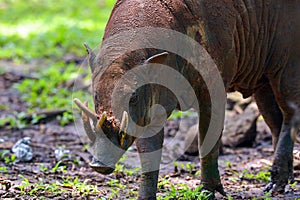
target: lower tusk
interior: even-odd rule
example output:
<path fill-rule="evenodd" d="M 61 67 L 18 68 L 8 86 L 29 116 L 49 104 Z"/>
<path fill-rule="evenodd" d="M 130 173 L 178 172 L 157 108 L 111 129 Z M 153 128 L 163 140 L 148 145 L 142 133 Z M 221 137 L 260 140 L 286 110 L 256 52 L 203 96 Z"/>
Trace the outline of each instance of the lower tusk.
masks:
<path fill-rule="evenodd" d="M 86 133 L 88 137 L 91 141 L 92 143 L 95 142 L 96 137 L 95 134 L 95 133 L 91 127 L 91 124 L 89 118 L 85 113 L 85 112 L 82 111 L 82 116 L 83 126 Z M 85 102 L 86 107 L 87 106 L 87 102 Z"/>
<path fill-rule="evenodd" d="M 106 112 L 102 112 L 104 113 L 102 114 L 100 119 L 98 121 L 96 127 L 96 131 L 99 131 L 101 128 L 104 122 L 107 118 L 107 113 Z"/>
<path fill-rule="evenodd" d="M 128 113 L 125 111 L 124 110 L 120 126 L 119 134 L 121 134 L 120 143 L 121 147 L 122 146 L 124 145 L 125 137 L 127 133 L 128 123 Z"/>
<path fill-rule="evenodd" d="M 128 114 L 125 110 L 123 113 L 123 114 L 120 126 L 120 133 L 122 131 L 126 133 L 128 126 Z"/>

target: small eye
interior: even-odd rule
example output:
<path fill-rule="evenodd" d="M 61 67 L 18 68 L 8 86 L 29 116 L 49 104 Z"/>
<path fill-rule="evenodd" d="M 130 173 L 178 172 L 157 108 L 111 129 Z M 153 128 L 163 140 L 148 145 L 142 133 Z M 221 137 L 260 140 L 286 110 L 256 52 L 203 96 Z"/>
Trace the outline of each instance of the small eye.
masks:
<path fill-rule="evenodd" d="M 139 100 L 139 96 L 134 92 L 131 97 L 129 101 L 130 106 L 131 105 L 133 105 L 137 104 L 138 100 Z"/>

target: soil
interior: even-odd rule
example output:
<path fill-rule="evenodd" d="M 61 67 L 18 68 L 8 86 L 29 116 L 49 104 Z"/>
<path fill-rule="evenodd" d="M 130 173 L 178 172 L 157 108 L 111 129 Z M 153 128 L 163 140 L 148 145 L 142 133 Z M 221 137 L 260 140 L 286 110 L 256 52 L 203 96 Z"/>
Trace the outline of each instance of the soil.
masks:
<path fill-rule="evenodd" d="M 101 175 L 91 169 L 88 165 L 91 159 L 91 155 L 85 148 L 85 141 L 81 140 L 77 133 L 74 122 L 65 126 L 60 126 L 59 122 L 54 118 L 35 125 L 30 125 L 22 129 L 13 129 L 8 125 L 0 129 L 0 151 L 9 150 L 8 155 L 12 155 L 11 149 L 18 140 L 25 137 L 30 137 L 32 141 L 30 145 L 33 151 L 33 159 L 27 162 L 5 163 L 3 159 L 0 160 L 0 166 L 5 166 L 8 171 L 0 171 L 0 198 L 23 199 L 94 199 L 98 198 L 107 199 L 128 199 L 136 196 L 138 189 L 139 173 L 128 174 L 123 172 L 117 172 L 110 175 Z M 219 159 L 219 168 L 223 185 L 228 195 L 235 199 L 249 199 L 256 198 L 263 199 L 264 194 L 263 189 L 267 182 L 241 176 L 246 169 L 248 174 L 256 174 L 261 171 L 265 171 L 270 168 L 273 158 L 273 151 L 270 131 L 262 120 L 258 120 L 256 139 L 252 147 L 243 147 L 235 148 L 223 147 L 223 153 Z M 167 180 L 174 184 L 183 183 L 189 185 L 193 189 L 200 185 L 199 177 L 196 172 L 200 169 L 198 156 L 178 155 L 172 155 L 182 151 L 177 151 L 176 148 L 181 148 L 187 129 L 177 131 L 179 120 L 173 120 L 168 122 L 165 128 L 165 151 L 163 154 L 163 163 L 167 163 L 175 157 L 180 158 L 176 161 L 180 167 L 174 167 L 173 162 L 161 169 L 160 180 Z M 20 81 L 28 76 L 12 67 L 11 69 L 0 75 L 0 103 L 8 106 L 5 108 L 0 108 L 0 118 L 5 117 L 15 112 L 26 112 L 27 108 L 25 103 L 21 101 L 20 94 L 11 86 L 16 82 Z M 89 185 L 95 185 L 99 192 L 96 193 L 84 194 L 72 186 L 67 186 L 62 184 L 68 177 L 74 178 L 78 176 L 79 182 Z M 58 193 L 46 191 L 36 191 L 33 196 L 28 193 L 34 187 L 34 183 L 39 184 L 42 180 L 44 185 L 48 184 L 55 183 L 65 191 Z M 55 150 L 60 147 L 64 147 L 64 149 L 70 151 L 70 157 L 62 159 L 60 164 L 66 167 L 65 171 L 61 171 L 51 172 L 58 161 L 55 155 Z M 296 186 L 288 188 L 286 194 L 282 195 L 276 195 L 271 198 L 278 199 L 293 199 L 300 198 L 300 187 L 298 183 Z M 130 168 L 139 166 L 138 156 L 134 145 L 128 154 L 128 158 L 123 161 L 125 167 Z M 300 168 L 298 163 L 300 146 L 296 140 L 295 147 L 295 164 L 294 171 L 295 179 L 299 184 L 300 180 Z M 18 185 L 22 184 L 23 179 L 19 176 L 21 174 L 28 179 L 31 185 L 25 189 L 25 195 Z M 195 118 L 191 117 L 181 119 L 188 127 L 195 123 Z M 167 195 L 164 189 L 169 189 L 168 184 L 158 190 L 158 196 L 163 196 Z M 122 189 L 111 184 L 114 180 L 118 180 L 121 184 L 127 187 Z M 191 170 L 181 167 L 182 162 L 184 164 L 191 163 L 195 165 Z M 215 194 L 217 199 L 228 199 L 219 194 Z M 0 65 L 12 65 L 12 63 L 8 62 Z M 173 140 L 178 133 L 179 135 L 175 142 Z M 175 143 L 171 147 L 169 143 Z M 117 191 L 117 195 L 112 195 Z"/>

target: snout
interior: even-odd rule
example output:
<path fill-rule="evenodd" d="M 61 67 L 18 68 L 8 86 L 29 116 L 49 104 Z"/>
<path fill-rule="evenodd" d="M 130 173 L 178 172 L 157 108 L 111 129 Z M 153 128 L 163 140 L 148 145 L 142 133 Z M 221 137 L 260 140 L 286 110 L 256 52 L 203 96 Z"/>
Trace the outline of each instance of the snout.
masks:
<path fill-rule="evenodd" d="M 104 174 L 104 175 L 111 174 L 114 170 L 114 168 L 107 166 L 98 160 L 94 158 L 93 159 L 91 163 L 89 163 L 89 164 L 91 168 L 92 168 L 99 173 Z"/>

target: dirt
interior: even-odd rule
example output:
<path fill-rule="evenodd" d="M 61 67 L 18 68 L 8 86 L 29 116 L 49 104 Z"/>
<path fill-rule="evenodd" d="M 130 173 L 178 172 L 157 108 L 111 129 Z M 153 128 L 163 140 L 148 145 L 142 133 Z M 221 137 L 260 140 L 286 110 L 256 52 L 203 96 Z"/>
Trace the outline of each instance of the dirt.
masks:
<path fill-rule="evenodd" d="M 55 118 L 35 125 L 30 125 L 22 129 L 13 129 L 8 125 L 0 129 L 0 151 L 9 150 L 8 155 L 12 155 L 11 148 L 19 139 L 26 137 L 31 137 L 31 145 L 33 152 L 33 159 L 28 162 L 6 163 L 1 159 L 0 166 L 5 166 L 7 171 L 0 170 L 0 195 L 1 199 L 9 198 L 14 199 L 93 199 L 97 198 L 128 199 L 136 196 L 138 189 L 139 173 L 133 173 L 131 176 L 124 172 L 119 172 L 108 175 L 102 175 L 95 172 L 88 166 L 91 156 L 89 152 L 85 148 L 85 142 L 81 140 L 76 131 L 74 123 L 69 124 L 61 127 Z M 263 121 L 259 120 L 257 126 L 258 131 L 255 142 L 252 147 L 245 147 L 233 148 L 223 147 L 223 155 L 220 156 L 219 163 L 219 167 L 222 178 L 222 182 L 227 194 L 236 199 L 247 199 L 258 198 L 263 199 L 264 194 L 263 189 L 267 182 L 248 178 L 242 175 L 245 170 L 250 174 L 256 174 L 261 171 L 265 171 L 270 168 L 273 158 L 273 151 L 271 143 L 271 135 L 269 130 Z M 184 183 L 190 186 L 190 188 L 195 188 L 200 185 L 199 177 L 196 172 L 199 170 L 199 157 L 184 155 L 180 157 L 182 142 L 188 127 L 195 123 L 195 118 L 191 117 L 182 119 L 186 127 L 185 130 L 181 130 L 177 131 L 179 121 L 169 121 L 166 126 L 165 143 L 165 151 L 163 155 L 163 163 L 171 162 L 162 169 L 161 168 L 160 180 L 167 180 L 174 184 Z M 20 95 L 16 90 L 12 88 L 13 83 L 20 81 L 28 76 L 22 72 L 13 70 L 0 75 L 0 103 L 8 106 L 0 109 L 0 118 L 10 115 L 15 111 L 18 112 L 26 111 L 27 108 L 25 103 L 21 101 Z M 88 185 L 97 186 L 98 192 L 86 194 L 73 185 L 64 185 L 63 183 L 70 179 L 73 180 L 78 177 L 79 182 Z M 66 166 L 64 171 L 52 171 L 58 161 L 55 156 L 55 150 L 61 147 L 70 151 L 70 157 L 62 159 L 60 166 Z M 288 192 L 283 195 L 274 196 L 273 199 L 293 199 L 300 198 L 300 188 L 298 183 L 296 186 L 288 188 Z M 129 151 L 127 160 L 122 161 L 127 168 L 138 166 L 138 156 L 134 147 Z M 62 191 L 58 193 L 49 190 L 38 190 L 33 194 L 28 193 L 41 182 L 45 185 L 50 185 L 54 182 Z M 299 157 L 295 157 L 295 165 L 294 173 L 296 182 L 300 182 L 300 168 L 297 164 Z M 23 190 L 19 187 L 24 181 L 20 174 L 29 179 L 30 185 Z M 165 189 L 171 188 L 166 184 L 164 188 L 160 188 L 158 192 L 158 196 L 166 196 Z M 181 167 L 182 162 L 184 164 L 191 163 L 195 165 L 191 170 Z M 295 144 L 295 155 L 299 155 L 300 145 L 298 141 Z M 113 180 L 118 180 L 124 187 L 112 186 Z M 175 168 L 172 161 L 173 157 L 179 157 L 177 162 L 179 166 Z M 216 199 L 227 199 L 217 194 L 216 194 Z M 179 136 L 174 143 L 174 138 L 178 133 Z M 4 63 L 4 65 L 11 65 L 11 63 Z M 174 145 L 170 145 L 173 141 Z"/>

